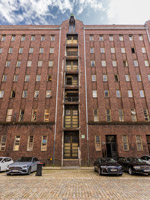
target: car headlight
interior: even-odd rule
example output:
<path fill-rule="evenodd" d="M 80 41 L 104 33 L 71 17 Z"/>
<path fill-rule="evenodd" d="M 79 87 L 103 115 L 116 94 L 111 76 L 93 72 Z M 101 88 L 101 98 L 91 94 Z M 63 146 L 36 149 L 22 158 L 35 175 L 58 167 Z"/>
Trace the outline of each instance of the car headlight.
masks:
<path fill-rule="evenodd" d="M 137 169 L 141 169 L 141 167 L 139 166 L 135 166 L 132 168 Z"/>

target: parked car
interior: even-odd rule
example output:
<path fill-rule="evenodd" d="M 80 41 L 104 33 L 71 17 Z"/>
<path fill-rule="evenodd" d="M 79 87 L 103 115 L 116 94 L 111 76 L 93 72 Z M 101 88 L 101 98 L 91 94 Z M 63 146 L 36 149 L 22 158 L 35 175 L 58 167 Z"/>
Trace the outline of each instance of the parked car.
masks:
<path fill-rule="evenodd" d="M 12 158 L 8 157 L 0 157 L 0 171 L 6 171 L 6 170 L 8 166 L 9 165 L 13 163 L 13 162 Z"/>
<path fill-rule="evenodd" d="M 146 162 L 139 158 L 129 157 L 130 158 L 120 157 L 119 156 L 118 161 L 122 166 L 124 171 L 128 172 L 130 175 L 135 174 L 150 174 L 150 165 L 146 163 Z"/>
<path fill-rule="evenodd" d="M 94 163 L 94 171 L 96 171 L 100 174 L 99 175 L 109 174 L 107 175 L 111 174 L 110 175 L 112 174 L 113 175 L 121 175 L 123 174 L 122 167 L 121 165 L 117 163 L 114 159 L 110 158 L 97 158 L 97 159 Z"/>
<path fill-rule="evenodd" d="M 148 164 L 150 164 L 150 156 L 148 155 L 144 156 L 142 156 L 141 159 Z"/>
<path fill-rule="evenodd" d="M 36 171 L 37 169 L 37 164 L 40 163 L 38 159 L 34 157 L 21 157 L 21 158 L 12 164 L 9 165 L 7 169 L 7 175 L 16 174 L 28 174 L 28 175 L 32 172 Z"/>

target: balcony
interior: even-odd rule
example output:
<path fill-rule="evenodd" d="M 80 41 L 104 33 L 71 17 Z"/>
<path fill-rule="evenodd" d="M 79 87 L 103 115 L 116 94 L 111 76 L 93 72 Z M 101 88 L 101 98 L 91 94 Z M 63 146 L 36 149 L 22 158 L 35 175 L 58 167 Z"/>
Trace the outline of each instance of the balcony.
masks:
<path fill-rule="evenodd" d="M 69 60 L 77 60 L 78 58 L 78 48 L 67 48 L 66 51 L 66 59 Z"/>
<path fill-rule="evenodd" d="M 77 97 L 65 97 L 65 102 L 78 102 L 79 98 Z"/>
<path fill-rule="evenodd" d="M 65 122 L 64 127 L 67 128 L 78 128 L 79 126 L 78 115 L 76 116 L 65 116 Z"/>
<path fill-rule="evenodd" d="M 78 41 L 73 39 L 69 40 L 67 40 L 66 43 L 67 47 L 76 46 L 78 45 Z"/>
<path fill-rule="evenodd" d="M 66 65 L 66 72 L 69 73 L 69 72 L 74 73 L 78 72 L 78 65 Z"/>

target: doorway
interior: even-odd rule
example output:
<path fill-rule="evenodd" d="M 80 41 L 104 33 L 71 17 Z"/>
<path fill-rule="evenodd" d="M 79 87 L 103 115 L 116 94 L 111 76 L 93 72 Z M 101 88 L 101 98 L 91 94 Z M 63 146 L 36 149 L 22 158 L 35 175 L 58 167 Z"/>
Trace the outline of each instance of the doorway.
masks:
<path fill-rule="evenodd" d="M 106 153 L 107 157 L 112 158 L 117 158 L 118 154 L 117 147 L 116 135 L 107 135 L 106 138 Z"/>
<path fill-rule="evenodd" d="M 150 135 L 146 135 L 147 143 L 149 153 L 150 155 Z"/>
<path fill-rule="evenodd" d="M 72 132 L 68 131 L 70 132 L 64 132 L 64 159 L 78 159 L 78 155 L 79 139 L 79 133 L 77 132 Z"/>

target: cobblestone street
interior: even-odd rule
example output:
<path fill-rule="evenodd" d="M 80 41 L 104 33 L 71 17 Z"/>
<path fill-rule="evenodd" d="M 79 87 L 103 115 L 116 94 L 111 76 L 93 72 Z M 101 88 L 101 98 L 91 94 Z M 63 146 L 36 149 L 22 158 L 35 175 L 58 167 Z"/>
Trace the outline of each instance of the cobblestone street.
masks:
<path fill-rule="evenodd" d="M 43 176 L 37 177 L 34 172 L 29 176 L 6 176 L 5 173 L 0 173 L 0 200 L 17 200 L 42 199 L 70 200 L 80 199 L 89 200 L 150 200 L 150 176 L 138 175 L 131 176 L 125 173 L 122 177 L 112 176 L 100 176 L 92 170 L 43 170 Z"/>

